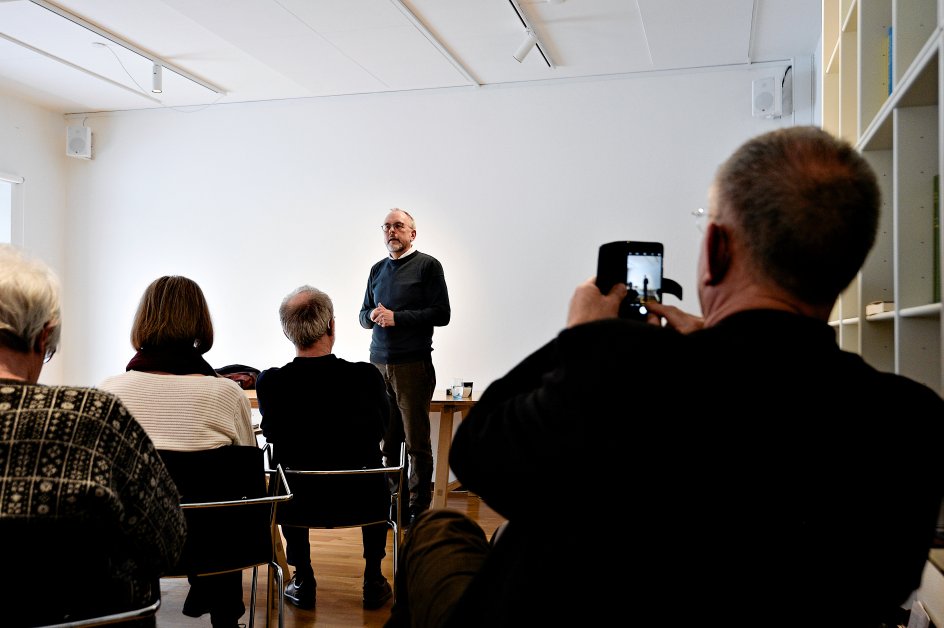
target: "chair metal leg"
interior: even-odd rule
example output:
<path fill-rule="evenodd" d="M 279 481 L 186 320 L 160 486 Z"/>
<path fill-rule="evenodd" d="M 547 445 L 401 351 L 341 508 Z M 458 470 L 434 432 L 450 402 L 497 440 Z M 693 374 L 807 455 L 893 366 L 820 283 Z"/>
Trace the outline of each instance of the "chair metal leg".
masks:
<path fill-rule="evenodd" d="M 275 592 L 278 602 L 278 628 L 284 628 L 284 599 L 283 572 L 278 562 L 270 562 L 268 575 L 270 586 L 268 587 L 269 593 L 266 602 L 266 628 L 270 628 L 271 611 L 272 603 L 271 599 L 273 576 L 274 574 Z"/>
<path fill-rule="evenodd" d="M 257 585 L 257 574 L 258 568 L 254 566 L 252 569 L 252 576 L 249 611 L 249 628 L 254 628 L 254 620 Z"/>

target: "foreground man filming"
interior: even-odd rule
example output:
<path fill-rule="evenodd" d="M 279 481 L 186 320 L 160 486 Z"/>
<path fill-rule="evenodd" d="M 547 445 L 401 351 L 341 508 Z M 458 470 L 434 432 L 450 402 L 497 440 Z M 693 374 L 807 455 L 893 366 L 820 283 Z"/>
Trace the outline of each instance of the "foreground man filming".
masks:
<path fill-rule="evenodd" d="M 449 461 L 458 480 L 510 521 L 494 544 L 464 514 L 433 510 L 417 519 L 402 550 L 396 603 L 388 626 L 444 626 L 605 625 L 672 626 L 714 624 L 729 626 L 851 626 L 873 628 L 895 624 L 918 585 L 935 529 L 943 489 L 937 455 L 944 435 L 944 401 L 932 390 L 906 378 L 876 371 L 858 356 L 840 350 L 827 318 L 838 295 L 853 279 L 874 243 L 881 200 L 873 171 L 851 146 L 814 127 L 792 127 L 761 135 L 743 144 L 719 169 L 709 194 L 709 222 L 702 242 L 696 279 L 703 318 L 652 303 L 653 324 L 617 319 L 623 284 L 602 295 L 591 278 L 574 291 L 565 330 L 489 387 L 457 430 Z M 651 403 L 626 402 L 624 417 L 613 422 L 613 381 L 640 392 Z"/>

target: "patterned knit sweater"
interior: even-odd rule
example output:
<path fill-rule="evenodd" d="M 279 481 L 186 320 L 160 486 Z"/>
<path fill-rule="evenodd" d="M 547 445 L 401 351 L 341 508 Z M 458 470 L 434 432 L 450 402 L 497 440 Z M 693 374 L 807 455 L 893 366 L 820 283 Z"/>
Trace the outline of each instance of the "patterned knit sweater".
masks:
<path fill-rule="evenodd" d="M 138 607 L 153 600 L 159 592 L 157 577 L 178 560 L 185 539 L 186 523 L 179 505 L 180 497 L 150 438 L 116 396 L 94 388 L 54 387 L 0 379 L 0 544 L 8 568 L 0 580 L 4 597 L 11 596 L 5 622 L 25 626 L 44 617 L 60 621 L 77 616 L 76 608 L 66 608 L 70 592 L 81 591 L 85 580 L 94 593 L 91 600 L 79 595 L 78 604 L 100 603 L 105 590 L 111 591 L 114 602 Z M 89 558 L 80 565 L 71 565 L 66 555 L 76 553 Z M 49 531 L 47 543 L 35 543 L 36 530 Z M 68 582 L 65 573 L 73 567 L 80 582 Z M 72 530 L 82 530 L 76 540 L 63 544 Z M 90 563 L 102 567 L 97 572 Z"/>

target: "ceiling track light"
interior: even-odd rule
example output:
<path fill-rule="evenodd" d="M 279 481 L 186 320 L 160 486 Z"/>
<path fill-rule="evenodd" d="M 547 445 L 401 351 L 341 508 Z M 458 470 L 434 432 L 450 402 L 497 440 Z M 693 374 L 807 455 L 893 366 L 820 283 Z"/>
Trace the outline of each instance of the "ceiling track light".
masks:
<path fill-rule="evenodd" d="M 549 68 L 554 68 L 555 65 L 545 47 L 542 43 L 535 30 L 529 22 L 524 12 L 519 5 L 517 0 L 509 0 L 519 19 L 526 30 L 526 40 L 519 47 L 513 57 L 520 62 L 525 58 L 532 48 L 536 47 Z"/>
<path fill-rule="evenodd" d="M 525 39 L 514 54 L 514 57 L 520 64 L 535 46 L 537 41 L 532 32 L 529 29 L 526 33 Z"/>
<path fill-rule="evenodd" d="M 180 76 L 185 78 L 210 91 L 222 96 L 227 94 L 225 90 L 209 82 L 198 77 L 182 68 L 160 58 L 113 34 L 46 0 L 28 0 L 34 4 L 60 16 L 65 19 L 150 61 L 162 70 L 151 70 L 160 73 L 165 68 Z M 162 89 L 161 80 L 155 86 Z M 160 93 L 160 89 L 151 89 L 156 93 Z M 97 76 L 93 73 L 86 71 L 88 73 Z"/>
<path fill-rule="evenodd" d="M 159 63 L 154 63 L 152 69 L 152 85 L 151 92 L 157 94 L 162 93 L 162 67 Z"/>

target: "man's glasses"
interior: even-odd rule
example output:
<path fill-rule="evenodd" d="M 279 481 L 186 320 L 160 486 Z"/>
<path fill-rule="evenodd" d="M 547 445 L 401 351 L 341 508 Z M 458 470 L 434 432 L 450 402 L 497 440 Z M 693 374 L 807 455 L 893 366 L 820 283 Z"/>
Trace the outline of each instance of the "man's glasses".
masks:
<path fill-rule="evenodd" d="M 706 225 L 708 221 L 708 212 L 704 208 L 700 207 L 691 212 L 695 220 L 695 225 L 699 232 L 704 233 Z"/>
<path fill-rule="evenodd" d="M 381 226 L 382 231 L 386 233 L 391 230 L 401 231 L 408 228 L 406 224 L 402 222 L 395 222 L 397 223 L 390 224 L 386 223 Z"/>

